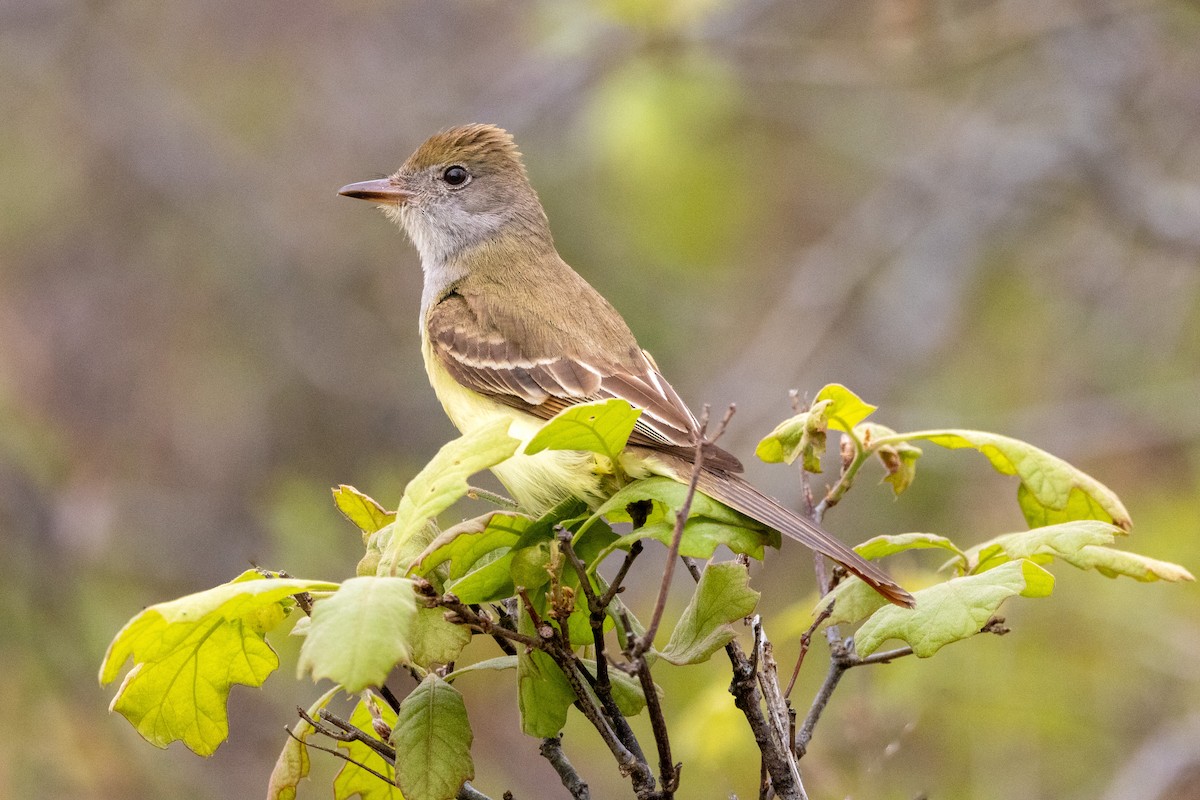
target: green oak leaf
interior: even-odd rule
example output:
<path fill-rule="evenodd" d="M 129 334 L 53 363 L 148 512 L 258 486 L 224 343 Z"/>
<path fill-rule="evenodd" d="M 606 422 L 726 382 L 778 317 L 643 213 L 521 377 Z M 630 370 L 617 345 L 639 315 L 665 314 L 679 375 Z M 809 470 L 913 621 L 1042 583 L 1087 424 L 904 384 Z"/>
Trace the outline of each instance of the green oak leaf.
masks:
<path fill-rule="evenodd" d="M 700 493 L 695 493 L 681 543 L 681 554 L 691 557 L 710 558 L 719 544 L 725 544 L 733 552 L 761 559 L 766 545 L 779 547 L 780 534 Z M 608 499 L 579 530 L 586 531 L 602 516 L 619 520 L 628 504 L 643 500 L 653 500 L 654 509 L 642 527 L 608 544 L 589 564 L 589 570 L 593 570 L 615 549 L 626 548 L 636 540 L 652 538 L 669 545 L 673 534 L 675 510 L 683 504 L 688 488 L 669 477 L 657 476 L 630 483 Z"/>
<path fill-rule="evenodd" d="M 650 500 L 655 503 L 658 516 L 652 514 L 647 520 L 665 519 L 673 523 L 674 517 L 664 515 L 662 511 L 678 509 L 682 505 L 687 493 L 687 486 L 667 476 L 655 476 L 632 482 L 614 494 L 594 512 L 592 519 L 624 511 L 629 504 L 642 500 Z M 753 520 L 697 491 L 694 496 L 690 510 L 691 514 L 734 524 L 746 525 Z"/>
<path fill-rule="evenodd" d="M 513 596 L 515 592 L 512 573 L 515 550 L 493 550 L 478 560 L 467 574 L 457 580 L 447 581 L 445 589 L 459 598 L 462 603 L 474 604 L 498 601 Z"/>
<path fill-rule="evenodd" d="M 541 738 L 557 735 L 566 723 L 568 709 L 576 701 L 576 695 L 566 677 L 551 657 L 543 651 L 535 649 L 527 651 L 523 647 L 517 654 L 517 673 L 518 699 L 522 731 L 528 735 Z M 522 613 L 518 622 L 518 632 L 533 636 L 537 635 L 528 614 Z"/>
<path fill-rule="evenodd" d="M 412 630 L 409 637 L 409 644 L 411 649 L 410 662 L 427 670 L 437 664 L 448 664 L 454 662 L 471 639 L 471 631 L 466 626 L 452 623 L 445 619 L 445 611 L 440 608 L 432 608 L 418 607 Z"/>
<path fill-rule="evenodd" d="M 561 411 L 545 424 L 530 440 L 523 451 L 530 455 L 546 450 L 583 450 L 604 455 L 615 465 L 642 411 L 634 408 L 627 401 L 614 398 L 607 400 L 573 405 Z"/>
<path fill-rule="evenodd" d="M 820 459 L 826 450 L 826 430 L 828 426 L 827 415 L 834 401 L 827 399 L 813 405 L 808 409 L 779 424 L 775 429 L 758 443 L 755 453 L 763 462 L 793 464 L 797 458 L 802 458 L 803 469 L 808 472 L 821 473 Z"/>
<path fill-rule="evenodd" d="M 813 611 L 814 615 L 818 614 L 833 603 L 832 613 L 822 622 L 822 627 L 855 623 L 867 618 L 881 608 L 889 604 L 885 598 L 866 583 L 854 576 L 850 576 L 839 583 L 827 594 L 819 600 Z"/>
<path fill-rule="evenodd" d="M 973 572 L 982 572 L 1006 561 L 1027 558 L 1038 563 L 1047 563 L 1054 557 L 1080 569 L 1095 570 L 1108 577 L 1128 576 L 1143 582 L 1162 580 L 1175 582 L 1195 580 L 1189 571 L 1179 565 L 1108 547 L 1123 531 L 1114 525 L 1096 520 L 1079 520 L 1002 535 L 968 550 L 967 557 Z"/>
<path fill-rule="evenodd" d="M 316 731 L 313 725 L 301 718 L 295 723 L 274 767 L 269 780 L 267 800 L 296 800 L 299 782 L 308 775 L 310 767 L 308 749 L 305 742 L 310 735 Z M 320 711 L 341 691 L 341 687 L 335 686 L 320 697 L 308 710 L 308 717 L 315 719 Z"/>
<path fill-rule="evenodd" d="M 300 652 L 298 675 L 311 673 L 313 681 L 329 677 L 350 692 L 358 692 L 368 687 L 382 684 L 393 667 L 400 662 L 410 663 L 412 658 L 411 637 L 416 624 L 417 606 L 412 581 L 405 578 L 367 576 L 348 579 L 336 593 L 314 604 L 311 623 Z"/>
<path fill-rule="evenodd" d="M 363 742 L 357 741 L 339 742 L 337 746 L 351 760 L 344 763 L 334 779 L 333 786 L 335 800 L 348 800 L 357 795 L 363 800 L 405 800 L 395 782 L 395 770 L 379 753 Z M 363 731 L 376 740 L 384 741 L 375 728 L 370 706 L 364 697 L 355 707 L 348 721 L 353 726 Z M 386 703 L 382 702 L 372 694 L 372 702 L 382 722 L 395 731 L 398 716 Z M 391 782 L 386 782 L 362 767 L 368 768 L 386 777 Z"/>
<path fill-rule="evenodd" d="M 146 608 L 123 627 L 109 646 L 99 673 L 102 686 L 112 682 L 129 657 L 135 665 L 126 675 L 109 708 L 125 717 L 149 743 L 163 748 L 177 739 L 199 755 L 211 755 L 228 736 L 227 701 L 232 684 L 259 686 L 278 666 L 278 658 L 265 639 L 265 633 L 284 620 L 297 593 L 332 591 L 338 584 L 323 581 L 270 578 L 250 569 L 232 581 L 208 590 Z"/>
<path fill-rule="evenodd" d="M 482 425 L 443 446 L 430 462 L 407 485 L 398 507 L 394 521 L 376 533 L 381 553 L 377 569 L 379 575 L 393 575 L 405 568 L 421 553 L 433 538 L 429 530 L 430 521 L 469 491 L 467 480 L 471 475 L 502 462 L 515 452 L 520 442 L 507 434 L 510 420 L 497 419 Z"/>
<path fill-rule="evenodd" d="M 758 526 L 744 527 L 690 515 L 684 527 L 680 545 L 680 555 L 691 558 L 710 559 L 719 545 L 726 545 L 734 554 L 743 554 L 759 560 L 763 558 L 765 545 L 769 540 L 769 532 Z M 601 552 L 597 564 L 617 549 L 626 549 L 635 542 L 644 539 L 653 539 L 669 547 L 674 535 L 674 524 L 663 521 L 644 526 L 615 540 Z"/>
<path fill-rule="evenodd" d="M 484 555 L 501 548 L 512 547 L 535 520 L 523 514 L 509 511 L 492 511 L 449 528 L 437 536 L 413 562 L 409 569 L 410 574 L 426 575 L 440 564 L 450 561 L 449 579 L 455 580 L 466 574 Z"/>
<path fill-rule="evenodd" d="M 1143 582 L 1162 580 L 1171 582 L 1194 581 L 1194 576 L 1185 568 L 1180 565 L 1159 560 L 1133 553 L 1100 546 L 1089 545 L 1069 556 L 1063 556 L 1063 560 L 1081 569 L 1093 569 L 1110 578 L 1127 576 Z"/>
<path fill-rule="evenodd" d="M 1122 530 L 1114 525 L 1096 520 L 1076 520 L 1002 535 L 968 549 L 965 554 L 970 573 L 980 573 L 1006 562 L 1021 559 L 1029 559 L 1040 564 L 1049 563 L 1054 556 L 1070 561 L 1071 554 L 1077 554 L 1086 546 L 1111 544 Z"/>
<path fill-rule="evenodd" d="M 874 652 L 888 639 L 900 639 L 908 643 L 917 657 L 930 657 L 944 646 L 977 634 L 1007 598 L 1017 595 L 1032 597 L 1048 596 L 1054 587 L 1054 577 L 1029 559 L 1009 562 L 984 573 L 957 577 L 915 592 L 916 608 L 903 609 L 890 604 L 879 609 L 860 626 L 854 638 L 857 653 L 864 657 Z"/>
<path fill-rule="evenodd" d="M 464 783 L 475 776 L 470 750 L 473 737 L 462 696 L 455 687 L 431 672 L 401 703 L 396 724 L 393 729 L 392 742 L 395 746 L 397 782 L 406 800 L 452 800 Z"/>
<path fill-rule="evenodd" d="M 372 534 L 389 524 L 395 519 L 395 512 L 388 512 L 376 501 L 351 486 L 340 485 L 332 490 L 335 505 L 344 516 L 358 527 L 364 536 L 364 541 Z"/>
<path fill-rule="evenodd" d="M 913 532 L 893 535 L 881 535 L 868 540 L 854 547 L 855 552 L 869 560 L 879 559 L 900 552 L 913 549 L 941 548 L 965 559 L 965 554 L 949 539 L 943 536 L 930 533 Z"/>
<path fill-rule="evenodd" d="M 875 411 L 877 407 L 865 402 L 849 389 L 839 384 L 828 384 L 819 391 L 814 400 L 814 405 L 827 400 L 831 403 L 826 414 L 829 428 L 849 433 Z"/>
<path fill-rule="evenodd" d="M 903 435 L 908 439 L 922 439 L 949 449 L 972 448 L 984 454 L 996 470 L 1003 474 L 1019 476 L 1018 501 L 1030 526 L 1042 526 L 1079 519 L 1096 519 L 1113 523 L 1127 531 L 1133 526 L 1130 516 L 1116 495 L 1097 480 L 1059 458 L 1020 440 L 985 432 L 953 429 L 916 432 Z"/>
<path fill-rule="evenodd" d="M 738 631 L 730 624 L 752 613 L 759 599 L 759 593 L 749 588 L 749 575 L 746 568 L 734 562 L 709 564 L 704 570 L 695 591 L 674 629 L 667 645 L 659 654 L 670 663 L 678 665 L 702 663 L 735 638 Z"/>
<path fill-rule="evenodd" d="M 832 602 L 834 611 L 823 621 L 822 626 L 850 624 L 866 618 L 888 603 L 878 592 L 855 576 L 848 576 L 816 604 L 812 614 L 818 614 Z M 902 534 L 877 536 L 852 548 L 860 555 L 869 560 L 875 560 L 900 552 L 917 549 L 939 549 L 949 551 L 955 555 L 954 561 L 961 566 L 966 564 L 966 555 L 948 538 L 932 533 L 911 532 Z"/>

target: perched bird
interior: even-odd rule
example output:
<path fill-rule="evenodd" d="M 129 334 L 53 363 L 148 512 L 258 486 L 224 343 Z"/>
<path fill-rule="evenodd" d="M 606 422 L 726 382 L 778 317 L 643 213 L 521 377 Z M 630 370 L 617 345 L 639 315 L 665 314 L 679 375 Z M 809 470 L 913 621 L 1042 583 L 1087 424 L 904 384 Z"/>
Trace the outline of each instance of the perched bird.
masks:
<path fill-rule="evenodd" d="M 424 277 L 421 316 L 422 353 L 430 382 L 454 426 L 465 432 L 500 415 L 511 419 L 510 433 L 526 442 L 546 420 L 573 404 L 620 397 L 642 411 L 620 464 L 630 477 L 664 475 L 686 484 L 690 478 L 700 424 L 636 340 L 621 315 L 558 255 L 544 212 L 511 135 L 492 125 L 470 124 L 434 135 L 421 145 L 391 177 L 346 185 L 339 194 L 374 202 L 405 230 L 420 254 Z M 742 479 L 739 459 L 712 445 L 705 445 L 699 491 L 841 563 L 893 603 L 911 607 L 913 597 L 884 573 L 812 522 L 795 514 Z M 525 511 L 542 512 L 571 495 L 594 503 L 602 494 L 606 471 L 594 454 L 580 451 L 545 451 L 532 455 L 519 454 L 492 469 Z"/>

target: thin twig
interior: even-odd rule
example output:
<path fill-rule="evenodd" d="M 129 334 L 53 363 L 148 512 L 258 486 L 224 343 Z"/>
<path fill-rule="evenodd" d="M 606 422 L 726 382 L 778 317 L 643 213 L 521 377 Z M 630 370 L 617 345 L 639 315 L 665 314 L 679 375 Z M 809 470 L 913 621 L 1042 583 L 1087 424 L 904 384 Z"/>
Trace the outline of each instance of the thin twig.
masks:
<path fill-rule="evenodd" d="M 706 404 L 702 411 L 694 451 L 694 459 L 692 471 L 683 503 L 676 512 L 676 518 L 667 560 L 650 623 L 643 634 L 635 643 L 631 653 L 634 658 L 639 657 L 650 649 L 664 612 L 667 598 L 685 526 L 703 467 L 705 439 L 704 435 L 708 422 L 709 408 Z M 733 407 L 731 406 L 726 418 L 731 415 Z"/>
<path fill-rule="evenodd" d="M 387 703 L 393 712 L 398 713 L 400 706 L 400 702 L 393 692 L 386 685 L 382 684 L 378 688 L 379 693 Z"/>
<path fill-rule="evenodd" d="M 654 794 L 654 778 L 627 721 L 618 711 L 615 715 L 605 714 L 594 702 L 594 680 L 574 655 L 565 624 L 561 630 L 542 619 L 534 607 L 524 587 L 518 587 L 517 595 L 521 600 L 523 608 L 538 632 L 537 647 L 551 657 L 564 675 L 576 697 L 576 705 L 596 730 L 617 761 L 622 774 L 630 776 L 636 796 L 641 800 L 649 800 Z M 627 746 L 626 740 L 633 742 L 634 748 Z"/>
<path fill-rule="evenodd" d="M 799 653 L 787 687 L 784 693 L 785 698 L 790 696 L 793 689 L 803 662 L 811 644 L 811 638 L 821 623 L 831 615 L 834 607 L 834 602 L 832 601 L 823 608 L 814 621 L 801 637 Z"/>
<path fill-rule="evenodd" d="M 611 585 L 600 599 L 600 606 L 606 609 L 618 593 L 623 590 L 623 583 L 628 572 L 634 561 L 643 550 L 643 544 L 639 541 L 635 541 L 630 547 Z"/>
<path fill-rule="evenodd" d="M 456 800 L 491 800 L 488 796 L 476 789 L 468 782 L 464 782 L 456 795 Z"/>
<path fill-rule="evenodd" d="M 911 646 L 904 646 L 893 650 L 875 653 L 862 658 L 857 658 L 849 665 L 853 667 L 872 664 L 886 664 L 898 658 L 914 654 Z"/>
<path fill-rule="evenodd" d="M 797 758 L 801 758 L 806 754 L 814 729 L 830 698 L 849 666 L 844 643 L 839 640 L 835 643 L 831 642 L 830 666 L 825 679 L 816 696 L 796 738 L 794 749 Z"/>
<path fill-rule="evenodd" d="M 287 734 L 306 747 L 310 747 L 320 751 L 325 752 L 344 760 L 371 774 L 390 785 L 396 785 L 394 781 L 381 773 L 364 764 L 353 759 L 336 748 L 330 748 L 311 742 L 301 739 L 297 736 L 289 729 L 285 728 Z"/>
<path fill-rule="evenodd" d="M 430 600 L 435 607 L 441 607 L 450 612 L 448 619 L 452 622 L 465 625 L 484 634 L 501 637 L 511 642 L 535 649 L 545 649 L 543 640 L 523 634 L 495 622 L 482 610 L 478 613 L 469 606 L 460 602 L 455 595 L 448 593 L 438 597 L 430 584 L 429 589 L 432 594 Z M 419 595 L 429 597 L 423 590 L 422 583 L 424 579 L 415 579 Z"/>
<path fill-rule="evenodd" d="M 561 746 L 562 734 L 544 739 L 539 749 L 540 754 L 549 762 L 574 800 L 590 800 L 590 790 L 588 785 L 582 778 L 567 758 Z"/>
<path fill-rule="evenodd" d="M 594 679 L 574 655 L 564 621 L 560 627 L 563 652 L 570 653 L 575 668 L 588 680 L 617 736 L 638 759 L 644 762 L 645 757 L 640 745 L 627 720 L 618 707 L 612 692 L 612 683 L 609 675 L 603 627 L 608 607 L 595 593 L 588 576 L 586 566 L 573 549 L 571 532 L 563 528 L 559 533 L 559 541 L 562 550 L 578 575 L 589 609 L 589 624 L 592 631 L 596 665 L 596 674 Z"/>
<path fill-rule="evenodd" d="M 493 630 L 489 635 L 506 655 L 516 655 L 516 649 L 511 642 L 502 635 Z M 477 615 L 490 617 L 479 604 L 471 604 L 470 607 Z M 499 627 L 508 628 L 503 623 L 503 618 L 493 627 Z"/>
<path fill-rule="evenodd" d="M 625 650 L 632 670 L 637 677 L 643 691 L 659 758 L 659 773 L 662 786 L 660 797 L 666 800 L 673 797 L 678 785 L 681 766 L 673 763 L 667 725 L 652 677 L 649 663 L 643 653 L 635 653 L 634 648 L 638 639 L 632 627 L 631 619 L 623 608 L 620 615 L 626 634 L 626 639 L 631 645 Z"/>
<path fill-rule="evenodd" d="M 321 720 L 328 722 L 340 729 L 347 738 L 335 737 L 342 741 L 358 741 L 369 747 L 390 763 L 394 763 L 395 757 L 395 750 L 383 741 L 352 725 L 326 709 L 322 709 L 318 715 Z"/>

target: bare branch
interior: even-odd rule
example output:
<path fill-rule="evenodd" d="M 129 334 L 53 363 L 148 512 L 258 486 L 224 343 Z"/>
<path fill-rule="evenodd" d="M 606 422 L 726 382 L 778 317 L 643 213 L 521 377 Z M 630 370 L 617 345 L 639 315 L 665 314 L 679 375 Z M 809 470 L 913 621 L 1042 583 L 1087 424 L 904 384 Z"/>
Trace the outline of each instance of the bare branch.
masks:
<path fill-rule="evenodd" d="M 544 739 L 539 749 L 540 754 L 549 762 L 574 800 L 590 800 L 590 790 L 587 784 L 581 777 L 567 758 L 561 746 L 562 734 Z"/>
<path fill-rule="evenodd" d="M 320 751 L 325 752 L 350 763 L 378 778 L 389 785 L 395 785 L 394 781 L 381 773 L 351 758 L 346 754 L 335 748 L 330 748 L 300 739 L 290 729 L 284 728 L 288 735 L 306 747 L 310 747 Z"/>
<path fill-rule="evenodd" d="M 772 643 L 767 639 L 760 617 L 755 614 L 753 622 L 756 661 L 760 666 L 758 673 L 758 682 L 764 698 L 765 706 L 777 740 L 781 742 L 790 742 L 790 733 L 792 726 L 792 719 L 788 702 L 779 687 L 777 665 L 774 659 Z M 802 782 L 794 752 L 791 747 L 784 746 L 781 751 L 797 790 L 797 797 L 803 800 L 807 800 L 807 795 Z"/>

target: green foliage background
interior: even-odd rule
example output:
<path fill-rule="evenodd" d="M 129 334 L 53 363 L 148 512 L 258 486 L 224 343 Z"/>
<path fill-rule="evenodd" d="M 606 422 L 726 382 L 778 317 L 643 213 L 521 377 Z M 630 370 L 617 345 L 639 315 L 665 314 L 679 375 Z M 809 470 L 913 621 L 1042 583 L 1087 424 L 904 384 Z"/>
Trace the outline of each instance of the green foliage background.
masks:
<path fill-rule="evenodd" d="M 1118 492 L 1133 515 L 1137 551 L 1195 568 L 1200 508 L 1200 113 L 1200 14 L 1192 3 L 720 2 L 486 2 L 141 4 L 119 0 L 89 4 L 22 4 L 5 11 L 0 33 L 0 358 L 0 695 L 9 720 L 0 733 L 0 795 L 79 798 L 244 797 L 262 792 L 295 705 L 310 705 L 319 691 L 276 678 L 263 690 L 234 690 L 230 741 L 210 761 L 146 746 L 123 720 L 109 714 L 94 669 L 112 633 L 142 606 L 229 580 L 251 561 L 314 578 L 352 575 L 361 540 L 328 503 L 328 486 L 351 482 L 388 504 L 452 431 L 423 380 L 415 324 L 421 278 L 413 251 L 377 214 L 333 194 L 340 185 L 390 171 L 431 131 L 465 121 L 497 121 L 518 135 L 565 257 L 617 304 L 686 399 L 740 407 L 724 445 L 750 460 L 755 442 L 791 412 L 785 392 L 841 381 L 880 405 L 892 428 L 969 427 L 1016 435 L 1080 466 Z M 1197 587 L 1136 584 L 1063 571 L 1052 600 L 1011 606 L 1009 637 L 982 637 L 923 659 L 848 674 L 804 762 L 809 790 L 826 797 L 1119 798 L 1134 774 L 1140 797 L 1177 797 L 1200 768 Z M 927 448 L 918 482 L 899 500 L 863 481 L 827 522 L 848 541 L 911 530 L 938 530 L 967 545 L 1022 526 L 1010 484 L 977 459 Z M 718 663 L 679 672 L 665 691 L 689 785 L 750 794 L 757 771 Z M 531 797 L 554 776 L 517 725 L 514 697 L 465 682 L 480 788 Z M 770 558 L 755 585 L 782 616 L 770 631 L 786 661 L 814 600 L 808 555 L 793 546 Z M 750 473 L 764 488 L 794 498 L 793 472 L 756 465 Z M 587 775 L 599 797 L 622 784 L 607 764 Z M 275 639 L 284 664 L 294 663 L 297 642 Z M 799 691 L 810 695 L 821 674 L 809 663 Z M 596 744 L 582 728 L 568 728 L 568 743 Z M 658 566 L 646 558 L 637 568 L 655 586 Z"/>

